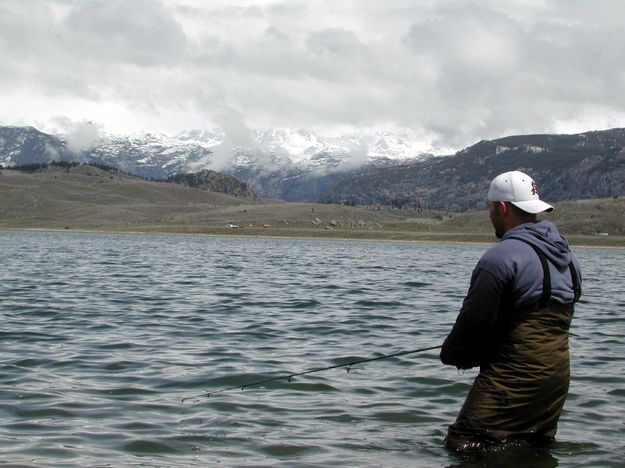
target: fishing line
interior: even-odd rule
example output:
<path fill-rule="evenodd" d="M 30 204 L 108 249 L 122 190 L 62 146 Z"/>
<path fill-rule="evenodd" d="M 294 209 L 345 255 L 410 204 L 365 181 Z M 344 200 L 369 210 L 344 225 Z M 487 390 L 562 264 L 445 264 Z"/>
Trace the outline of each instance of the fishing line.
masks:
<path fill-rule="evenodd" d="M 247 384 L 234 386 L 210 392 L 183 398 L 182 402 L 195 398 L 204 397 L 208 398 L 213 395 L 237 389 L 243 390 L 249 387 L 256 386 L 276 381 L 286 380 L 290 383 L 294 377 L 305 375 L 332 369 L 346 367 L 349 373 L 352 366 L 359 364 L 371 362 L 390 358 L 432 350 L 441 348 L 441 344 L 437 346 L 427 347 L 418 349 L 402 351 L 396 353 L 369 358 L 320 368 L 315 368 L 301 372 L 293 373 L 272 378 L 251 382 Z"/>

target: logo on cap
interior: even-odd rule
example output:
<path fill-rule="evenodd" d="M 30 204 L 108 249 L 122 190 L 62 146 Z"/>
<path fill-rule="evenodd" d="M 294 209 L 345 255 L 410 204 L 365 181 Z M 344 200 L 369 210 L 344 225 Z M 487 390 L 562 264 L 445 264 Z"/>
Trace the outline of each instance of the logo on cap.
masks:
<path fill-rule="evenodd" d="M 531 187 L 532 185 L 531 191 L 532 189 L 532 195 L 538 195 L 539 192 L 538 187 L 535 181 L 532 180 Z"/>

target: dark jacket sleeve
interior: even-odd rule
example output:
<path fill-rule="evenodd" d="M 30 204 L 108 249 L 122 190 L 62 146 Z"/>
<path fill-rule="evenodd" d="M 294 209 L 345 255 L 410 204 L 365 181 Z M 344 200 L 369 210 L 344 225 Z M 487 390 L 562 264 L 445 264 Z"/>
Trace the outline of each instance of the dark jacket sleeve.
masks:
<path fill-rule="evenodd" d="M 459 314 L 450 333 L 443 343 L 440 358 L 444 364 L 451 365 L 464 369 L 480 366 L 492 352 L 496 341 L 494 334 L 505 286 L 504 282 L 485 270 L 478 267 L 473 271 L 470 287 Z"/>

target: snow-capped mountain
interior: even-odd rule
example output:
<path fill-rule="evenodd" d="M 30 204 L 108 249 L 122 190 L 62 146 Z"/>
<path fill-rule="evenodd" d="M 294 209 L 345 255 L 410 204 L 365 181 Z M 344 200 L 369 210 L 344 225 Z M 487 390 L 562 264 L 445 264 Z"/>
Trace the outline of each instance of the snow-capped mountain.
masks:
<path fill-rule="evenodd" d="M 5 166 L 24 165 L 41 163 L 45 163 L 54 160 L 67 160 L 70 156 L 68 151 L 64 142 L 53 136 L 43 133 L 32 127 L 25 127 L 8 126 L 4 127 L 0 127 L 0 165 Z"/>
<path fill-rule="evenodd" d="M 294 180 L 335 176 L 364 166 L 391 165 L 405 161 L 429 158 L 436 150 L 420 142 L 416 136 L 405 132 L 401 134 L 390 132 L 362 132 L 326 137 L 306 130 L 268 129 L 246 130 L 237 135 L 230 135 L 218 130 L 191 130 L 172 135 L 157 133 L 136 133 L 124 135 L 100 135 L 86 143 L 82 137 L 78 146 L 76 135 L 48 135 L 30 127 L 0 127 L 0 164 L 7 166 L 64 160 L 75 160 L 117 167 L 126 172 L 148 178 L 163 179 L 176 174 L 196 172 L 207 169 L 233 175 L 250 184 L 262 196 L 284 197 L 281 188 L 283 182 L 292 185 Z M 269 193 L 267 186 L 273 187 Z"/>
<path fill-rule="evenodd" d="M 353 169 L 368 164 L 399 162 L 409 159 L 416 160 L 431 157 L 435 150 L 418 141 L 389 132 L 356 133 L 330 137 L 322 137 L 306 130 L 268 129 L 253 130 L 241 138 L 234 138 L 218 130 L 189 130 L 173 136 L 155 133 L 101 136 L 89 149 L 80 153 L 85 160 L 96 160 L 145 177 L 162 178 L 178 173 L 195 172 L 205 169 L 212 169 L 223 172 L 239 172 L 266 173 L 278 170 L 294 170 L 319 174 Z"/>
<path fill-rule="evenodd" d="M 208 164 L 213 147 L 217 145 L 220 140 L 218 135 L 197 131 L 187 133 L 172 137 L 164 134 L 156 133 L 140 133 L 125 135 L 111 135 L 101 136 L 88 148 L 80 152 L 80 158 L 85 161 L 94 161 L 116 167 L 130 173 L 150 178 L 161 179 L 179 173 L 193 172 L 190 167 L 198 163 L 198 170 L 211 168 Z"/>

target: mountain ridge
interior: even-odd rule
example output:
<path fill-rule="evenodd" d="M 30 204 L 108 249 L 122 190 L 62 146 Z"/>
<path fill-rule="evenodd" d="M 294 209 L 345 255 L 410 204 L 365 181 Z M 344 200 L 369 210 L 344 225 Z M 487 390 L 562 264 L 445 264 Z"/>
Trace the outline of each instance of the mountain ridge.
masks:
<path fill-rule="evenodd" d="M 544 134 L 511 136 L 493 140 L 483 140 L 448 157 L 372 170 L 366 169 L 354 173 L 340 181 L 323 197 L 325 202 L 361 204 L 388 204 L 400 207 L 431 207 L 462 210 L 483 208 L 485 201 L 485 191 L 493 177 L 500 173 L 511 170 L 521 170 L 533 176 L 541 188 L 541 197 L 554 201 L 613 197 L 625 194 L 625 128 L 608 130 L 587 132 L 573 135 L 556 135 Z"/>
<path fill-rule="evenodd" d="M 515 135 L 480 141 L 451 155 L 437 157 L 431 154 L 409 155 L 407 140 L 387 134 L 376 142 L 379 153 L 370 158 L 369 145 L 351 135 L 342 140 L 345 146 L 338 145 L 336 140 L 329 139 L 318 145 L 319 139 L 310 132 L 263 131 L 256 134 L 259 139 L 249 148 L 237 147 L 231 150 L 223 146 L 227 136 L 213 131 L 196 130 L 179 134 L 174 138 L 152 133 L 128 135 L 77 151 L 70 150 L 71 145 L 67 140 L 41 132 L 33 127 L 0 127 L 0 165 L 36 164 L 57 160 L 74 160 L 116 167 L 125 172 L 151 179 L 161 179 L 190 172 L 198 173 L 215 163 L 223 164 L 222 173 L 237 179 L 260 197 L 290 201 L 372 205 L 377 204 L 418 209 L 424 207 L 460 210 L 483 208 L 485 188 L 497 173 L 517 169 L 530 173 L 541 186 L 543 197 L 552 201 L 620 196 L 625 193 L 625 129 L 619 128 L 575 134 L 545 134 Z M 288 138 L 293 138 L 292 155 L 286 151 Z M 384 144 L 395 145 L 393 151 L 383 152 Z"/>

